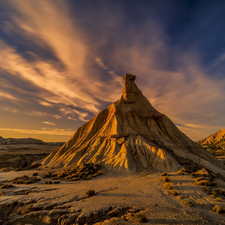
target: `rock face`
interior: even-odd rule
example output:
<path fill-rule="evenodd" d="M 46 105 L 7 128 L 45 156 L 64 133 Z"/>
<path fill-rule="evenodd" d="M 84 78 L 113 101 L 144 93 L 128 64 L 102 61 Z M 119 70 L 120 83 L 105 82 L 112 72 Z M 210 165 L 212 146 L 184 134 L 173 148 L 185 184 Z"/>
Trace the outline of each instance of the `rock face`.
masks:
<path fill-rule="evenodd" d="M 219 173 L 225 177 L 224 165 L 217 160 L 213 155 L 201 147 L 198 143 L 194 142 L 181 132 L 167 116 L 157 111 L 143 95 L 134 82 L 136 77 L 129 74 L 124 74 L 124 86 L 123 93 L 120 99 L 109 106 L 84 125 L 77 129 L 73 136 L 57 151 L 50 154 L 42 163 L 42 167 L 61 166 L 69 166 L 73 164 L 78 165 L 88 163 L 100 164 L 109 170 L 132 173 L 142 170 L 155 171 L 176 171 L 182 164 L 202 166 L 215 173 Z"/>
<path fill-rule="evenodd" d="M 221 148 L 225 147 L 225 129 L 223 129 L 219 131 L 197 142 L 203 146 L 214 147 Z"/>
<path fill-rule="evenodd" d="M 44 144 L 46 143 L 41 140 L 32 138 L 8 138 L 4 139 L 1 135 L 0 137 L 0 145 L 5 145 L 20 144 Z"/>

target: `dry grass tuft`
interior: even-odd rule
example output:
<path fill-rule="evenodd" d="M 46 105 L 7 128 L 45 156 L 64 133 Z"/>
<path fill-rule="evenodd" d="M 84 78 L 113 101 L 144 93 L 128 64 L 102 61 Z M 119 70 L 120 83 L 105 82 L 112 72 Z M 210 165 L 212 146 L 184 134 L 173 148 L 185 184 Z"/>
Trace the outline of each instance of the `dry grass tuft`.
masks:
<path fill-rule="evenodd" d="M 26 214 L 32 211 L 30 205 L 24 205 L 26 206 L 22 206 L 18 208 L 13 212 L 20 215 L 22 215 Z"/>
<path fill-rule="evenodd" d="M 13 188 L 16 186 L 9 184 L 4 184 L 0 186 L 0 189 L 4 189 Z"/>
<path fill-rule="evenodd" d="M 101 166 L 98 164 L 94 164 L 88 163 L 84 165 L 75 166 L 71 168 L 68 168 L 62 171 L 58 172 L 54 171 L 50 171 L 41 175 L 43 177 L 41 178 L 46 178 L 59 179 L 63 178 L 69 181 L 75 181 L 81 179 L 88 180 L 101 174 L 102 174 L 102 171 L 100 170 Z"/>
<path fill-rule="evenodd" d="M 207 186 L 201 186 L 202 189 L 206 194 L 211 195 L 213 193 L 211 187 Z"/>
<path fill-rule="evenodd" d="M 139 223 L 145 223 L 147 220 L 147 218 L 144 214 L 139 212 L 140 213 L 136 213 L 134 216 L 134 220 Z"/>
<path fill-rule="evenodd" d="M 176 189 L 172 189 L 170 193 L 171 195 L 176 196 L 179 194 L 177 192 Z"/>
<path fill-rule="evenodd" d="M 213 181 L 211 181 L 207 179 L 201 179 L 199 180 L 195 180 L 195 184 L 199 186 L 214 186 L 217 184 Z"/>
<path fill-rule="evenodd" d="M 182 202 L 182 204 L 187 206 L 192 207 L 194 206 L 194 203 L 189 199 L 183 199 Z"/>
<path fill-rule="evenodd" d="M 52 181 L 51 180 L 47 180 L 46 179 L 45 184 L 52 184 Z"/>
<path fill-rule="evenodd" d="M 165 182 L 163 186 L 165 189 L 170 189 L 168 190 L 172 189 L 172 186 L 171 182 Z"/>
<path fill-rule="evenodd" d="M 95 191 L 93 190 L 87 190 L 89 191 L 85 191 L 87 192 L 85 193 L 87 197 L 91 197 L 91 196 L 95 195 Z"/>
<path fill-rule="evenodd" d="M 177 174 L 182 175 L 186 174 L 185 173 L 183 170 L 179 170 L 178 169 Z"/>
<path fill-rule="evenodd" d="M 220 197 L 218 197 L 214 199 L 216 202 L 221 202 L 222 198 Z"/>
<path fill-rule="evenodd" d="M 60 180 L 56 180 L 55 179 L 54 184 L 59 184 L 60 182 Z"/>
<path fill-rule="evenodd" d="M 225 212 L 225 208 L 221 206 L 217 205 L 215 205 L 212 209 L 212 211 L 217 213 L 220 214 L 224 213 Z"/>
<path fill-rule="evenodd" d="M 162 176 L 168 176 L 168 174 L 169 173 L 165 172 L 160 175 Z"/>
<path fill-rule="evenodd" d="M 23 176 L 15 178 L 12 182 L 12 183 L 17 184 L 28 184 L 35 183 L 41 180 L 39 179 L 38 178 L 34 176 L 31 177 L 24 175 Z"/>
<path fill-rule="evenodd" d="M 165 176 L 166 177 L 161 177 L 160 180 L 165 183 L 166 182 L 170 182 L 171 180 L 171 179 Z"/>

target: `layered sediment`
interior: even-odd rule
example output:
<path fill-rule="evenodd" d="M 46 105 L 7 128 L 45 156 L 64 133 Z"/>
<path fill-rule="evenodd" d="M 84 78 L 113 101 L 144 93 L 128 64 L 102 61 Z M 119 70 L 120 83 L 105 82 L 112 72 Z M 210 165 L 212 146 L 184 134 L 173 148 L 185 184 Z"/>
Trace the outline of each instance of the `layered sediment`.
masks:
<path fill-rule="evenodd" d="M 41 163 L 43 167 L 61 166 L 66 167 L 72 165 L 78 165 L 88 163 L 99 164 L 109 170 L 125 173 L 133 173 L 140 170 L 155 171 L 177 171 L 181 165 L 187 165 L 203 167 L 211 171 L 215 174 L 219 174 L 225 177 L 225 166 L 215 158 L 212 154 L 208 152 L 197 143 L 193 141 L 180 131 L 170 119 L 165 115 L 156 110 L 138 88 L 134 81 L 136 77 L 130 74 L 124 74 L 124 86 L 123 93 L 120 99 L 109 106 L 77 130 L 73 135 L 59 150 L 52 153 Z"/>

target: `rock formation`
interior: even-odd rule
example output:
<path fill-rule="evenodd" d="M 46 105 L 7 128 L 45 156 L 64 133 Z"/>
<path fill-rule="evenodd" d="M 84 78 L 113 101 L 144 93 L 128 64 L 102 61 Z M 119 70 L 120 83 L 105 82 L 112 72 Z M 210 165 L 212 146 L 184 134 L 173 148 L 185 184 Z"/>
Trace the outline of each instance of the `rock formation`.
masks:
<path fill-rule="evenodd" d="M 47 144 L 41 140 L 32 138 L 3 138 L 1 135 L 0 137 L 0 145 L 6 145 L 21 144 Z"/>
<path fill-rule="evenodd" d="M 77 130 L 74 134 L 59 150 L 52 153 L 42 162 L 42 167 L 63 166 L 78 165 L 88 163 L 100 164 L 109 170 L 121 172 L 128 172 L 133 173 L 140 170 L 157 171 L 177 171 L 181 165 L 196 165 L 206 168 L 214 173 L 218 173 L 225 177 L 224 165 L 217 160 L 212 154 L 208 152 L 197 143 L 190 139 L 176 127 L 174 123 L 165 115 L 157 111 L 143 95 L 134 82 L 136 77 L 129 74 L 124 74 L 124 86 L 123 93 L 120 99 L 109 106 Z"/>
<path fill-rule="evenodd" d="M 219 131 L 197 142 L 203 146 L 210 147 L 220 148 L 224 148 L 225 146 L 225 129 L 223 129 Z"/>

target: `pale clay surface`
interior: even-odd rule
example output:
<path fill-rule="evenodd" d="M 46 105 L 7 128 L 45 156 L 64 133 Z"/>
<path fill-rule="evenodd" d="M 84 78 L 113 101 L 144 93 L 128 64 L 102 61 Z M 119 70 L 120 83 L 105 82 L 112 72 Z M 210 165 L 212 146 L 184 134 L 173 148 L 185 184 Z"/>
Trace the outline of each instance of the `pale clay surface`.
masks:
<path fill-rule="evenodd" d="M 79 181 L 73 182 L 63 181 L 59 184 L 46 185 L 42 179 L 38 184 L 22 185 L 16 185 L 18 188 L 8 189 L 4 195 L 0 197 L 0 211 L 3 212 L 6 206 L 16 202 L 28 204 L 36 210 L 24 215 L 11 214 L 9 218 L 9 224 L 22 224 L 29 223 L 34 225 L 51 224 L 68 224 L 56 222 L 64 215 L 73 218 L 71 224 L 76 224 L 76 221 L 83 217 L 92 224 L 138 224 L 131 221 L 120 218 L 124 216 L 129 217 L 127 210 L 124 214 L 115 213 L 115 216 L 110 217 L 110 206 L 114 209 L 119 208 L 118 211 L 126 207 L 141 209 L 148 219 L 147 224 L 205 224 L 224 224 L 225 217 L 210 211 L 213 205 L 217 204 L 224 205 L 224 200 L 219 203 L 205 194 L 200 187 L 194 185 L 193 178 L 189 175 L 179 175 L 173 172 L 169 176 L 172 182 L 173 187 L 178 191 L 179 195 L 176 197 L 169 195 L 163 187 L 163 183 L 158 179 L 161 177 L 159 173 L 154 173 L 142 172 L 144 173 L 133 175 L 118 175 L 112 174 L 102 175 L 87 181 Z M 195 206 L 190 208 L 181 204 L 181 198 L 186 198 L 190 199 L 194 202 Z M 6 177 L 7 174 L 10 179 L 15 177 L 14 172 L 0 172 L 1 177 Z M 84 193 L 90 189 L 95 190 L 96 194 L 92 197 L 87 198 Z M 28 195 L 14 195 L 17 191 L 32 190 Z M 90 222 L 94 215 L 99 216 L 101 222 Z M 109 214 L 107 218 L 101 220 L 101 216 L 104 212 Z M 30 175 L 33 171 L 22 172 Z M 114 221 L 115 217 L 118 223 Z"/>

